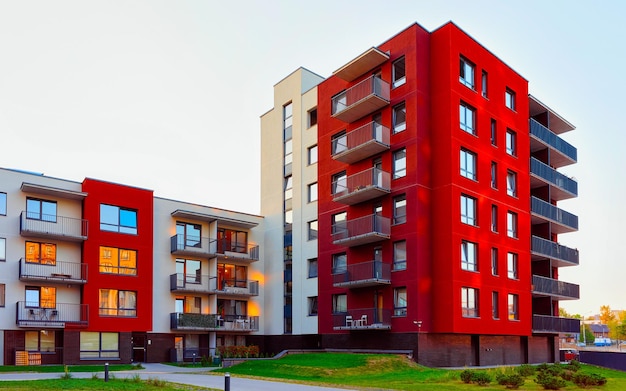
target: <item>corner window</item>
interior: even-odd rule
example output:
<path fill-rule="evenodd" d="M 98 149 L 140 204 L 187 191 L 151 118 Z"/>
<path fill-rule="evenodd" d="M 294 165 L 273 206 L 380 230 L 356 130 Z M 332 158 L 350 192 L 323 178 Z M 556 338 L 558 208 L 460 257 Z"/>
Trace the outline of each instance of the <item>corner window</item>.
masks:
<path fill-rule="evenodd" d="M 493 276 L 497 276 L 499 275 L 498 258 L 498 249 L 496 248 L 492 248 L 491 251 L 491 266 L 492 274 Z"/>
<path fill-rule="evenodd" d="M 347 136 L 345 131 L 341 131 L 331 137 L 331 154 L 336 155 L 345 151 L 348 149 Z"/>
<path fill-rule="evenodd" d="M 392 84 L 393 88 L 398 87 L 406 83 L 405 57 L 402 57 L 393 62 L 392 67 Z"/>
<path fill-rule="evenodd" d="M 475 120 L 475 109 L 468 105 L 462 102 L 459 107 L 460 107 L 459 113 L 460 115 L 460 129 L 464 131 L 473 135 L 476 135 Z"/>
<path fill-rule="evenodd" d="M 492 318 L 495 319 L 499 319 L 499 294 L 497 291 L 493 291 L 492 294 Z"/>
<path fill-rule="evenodd" d="M 32 242 L 28 241 L 25 244 L 25 256 L 26 262 L 31 263 L 35 263 L 49 265 L 56 265 L 56 244 Z"/>
<path fill-rule="evenodd" d="M 331 178 L 331 190 L 333 195 L 338 195 L 342 193 L 347 192 L 347 176 L 345 171 L 335 174 Z"/>
<path fill-rule="evenodd" d="M 476 218 L 477 214 L 477 201 L 475 198 L 461 194 L 461 222 L 465 224 L 476 226 L 477 224 Z"/>
<path fill-rule="evenodd" d="M 341 253 L 337 254 L 333 254 L 332 259 L 332 274 L 342 274 L 347 272 L 347 257 L 346 253 Z"/>
<path fill-rule="evenodd" d="M 0 215 L 5 215 L 6 217 L 7 211 L 7 194 L 3 192 L 0 192 Z"/>
<path fill-rule="evenodd" d="M 309 147 L 307 151 L 308 161 L 308 165 L 310 165 L 314 164 L 318 162 L 318 149 L 317 144 L 313 146 Z"/>
<path fill-rule="evenodd" d="M 461 244 L 461 266 L 462 270 L 473 271 L 478 271 L 477 254 L 477 244 L 475 243 L 463 240 Z"/>
<path fill-rule="evenodd" d="M 484 69 L 482 72 L 482 76 L 481 80 L 482 90 L 481 92 L 483 97 L 486 98 L 488 97 L 488 74 Z"/>
<path fill-rule="evenodd" d="M 129 317 L 137 317 L 137 293 L 133 291 L 129 291 L 112 289 L 99 289 L 99 314 L 106 316 Z"/>
<path fill-rule="evenodd" d="M 514 111 L 516 110 L 516 95 L 514 91 L 508 88 L 506 88 L 505 93 L 505 106 L 510 109 Z"/>
<path fill-rule="evenodd" d="M 516 133 L 510 129 L 507 129 L 506 136 L 506 153 L 512 156 L 517 156 L 516 149 Z"/>
<path fill-rule="evenodd" d="M 461 149 L 460 154 L 460 172 L 461 176 L 465 177 L 472 180 L 476 180 L 476 155 L 472 152 L 465 149 Z"/>
<path fill-rule="evenodd" d="M 100 273 L 106 273 L 126 275 L 137 275 L 137 253 L 135 250 L 123 249 L 112 247 L 107 247 L 101 246 L 99 252 L 99 269 Z"/>
<path fill-rule="evenodd" d="M 308 240 L 316 240 L 318 237 L 318 223 L 317 219 L 312 221 L 308 222 Z"/>
<path fill-rule="evenodd" d="M 347 295 L 345 294 L 334 294 L 336 295 L 332 295 L 332 312 L 335 313 L 346 313 L 347 311 Z"/>
<path fill-rule="evenodd" d="M 398 270 L 406 270 L 407 265 L 406 256 L 406 241 L 402 240 L 394 243 L 393 264 L 393 270 L 397 271 Z"/>
<path fill-rule="evenodd" d="M 518 295 L 514 294 L 508 294 L 508 319 L 511 320 L 519 320 Z"/>
<path fill-rule="evenodd" d="M 406 287 L 400 287 L 394 289 L 394 316 L 407 316 L 407 291 Z"/>
<path fill-rule="evenodd" d="M 406 197 L 404 194 L 394 198 L 393 221 L 394 224 L 401 224 L 406 222 Z"/>
<path fill-rule="evenodd" d="M 315 108 L 308 111 L 308 126 L 309 128 L 315 125 L 317 125 L 317 108 Z"/>
<path fill-rule="evenodd" d="M 29 219 L 45 221 L 50 222 L 57 222 L 57 203 L 53 201 L 42 200 L 38 199 L 28 198 L 26 206 L 26 218 Z"/>
<path fill-rule="evenodd" d="M 99 358 L 119 358 L 119 334 L 110 332 L 80 332 L 80 359 Z"/>
<path fill-rule="evenodd" d="M 398 133 L 406 129 L 406 106 L 404 102 L 397 105 L 393 108 L 393 132 Z"/>
<path fill-rule="evenodd" d="M 461 289 L 461 298 L 462 316 L 475 318 L 479 316 L 478 305 L 478 290 L 473 288 L 463 287 Z"/>
<path fill-rule="evenodd" d="M 318 200 L 318 185 L 316 181 L 315 183 L 309 184 L 308 187 L 308 202 L 314 202 Z"/>
<path fill-rule="evenodd" d="M 311 316 L 317 316 L 318 314 L 318 298 L 317 296 L 307 297 L 308 307 L 308 315 Z"/>
<path fill-rule="evenodd" d="M 516 178 L 517 177 L 515 172 L 509 170 L 507 173 L 507 195 L 514 197 L 518 196 L 517 195 Z"/>
<path fill-rule="evenodd" d="M 508 253 L 507 256 L 507 277 L 510 279 L 518 279 L 518 258 L 517 254 L 513 253 Z"/>
<path fill-rule="evenodd" d="M 393 179 L 397 179 L 406 176 L 406 170 L 407 166 L 406 159 L 406 149 L 405 148 L 398 150 L 393 153 Z"/>
<path fill-rule="evenodd" d="M 460 57 L 460 64 L 459 79 L 460 83 L 468 87 L 469 88 L 474 89 L 474 64 L 470 62 L 466 58 Z"/>
<path fill-rule="evenodd" d="M 137 211 L 135 210 L 123 208 L 111 205 L 101 204 L 100 207 L 100 229 L 103 231 L 117 232 L 131 234 L 137 234 Z"/>
<path fill-rule="evenodd" d="M 318 277 L 318 259 L 316 258 L 310 258 L 312 259 L 308 259 L 307 264 L 308 262 L 308 278 L 314 278 Z"/>
<path fill-rule="evenodd" d="M 518 236 L 517 223 L 518 225 L 517 218 L 517 214 L 513 212 L 509 211 L 507 213 L 507 236 L 513 238 L 517 238 Z"/>
<path fill-rule="evenodd" d="M 6 238 L 0 238 L 0 262 L 5 262 L 6 260 Z"/>

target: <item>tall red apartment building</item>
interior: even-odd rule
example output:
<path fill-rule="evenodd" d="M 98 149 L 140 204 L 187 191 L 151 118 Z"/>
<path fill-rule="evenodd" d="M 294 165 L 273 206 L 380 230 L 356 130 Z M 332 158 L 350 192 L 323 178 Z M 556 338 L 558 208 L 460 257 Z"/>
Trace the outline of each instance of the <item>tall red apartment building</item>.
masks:
<path fill-rule="evenodd" d="M 558 318 L 558 301 L 579 298 L 579 286 L 558 280 L 558 268 L 578 264 L 578 251 L 558 244 L 557 235 L 577 230 L 577 217 L 555 206 L 557 201 L 577 196 L 577 183 L 555 170 L 576 161 L 576 149 L 557 135 L 574 127 L 528 93 L 528 81 L 451 22 L 430 33 L 416 23 L 341 67 L 318 85 L 318 205 L 319 329 L 324 347 L 411 349 L 420 363 L 436 366 L 477 365 L 555 361 L 559 333 L 576 333 L 579 329 L 578 320 Z"/>

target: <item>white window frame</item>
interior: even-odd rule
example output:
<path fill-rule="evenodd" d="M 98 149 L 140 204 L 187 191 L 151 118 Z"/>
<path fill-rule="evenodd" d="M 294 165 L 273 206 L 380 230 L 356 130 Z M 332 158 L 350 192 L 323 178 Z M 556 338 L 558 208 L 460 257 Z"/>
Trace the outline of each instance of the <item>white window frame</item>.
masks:
<path fill-rule="evenodd" d="M 398 133 L 406 129 L 406 104 L 407 103 L 403 102 L 393 107 L 393 134 Z M 401 119 L 403 115 L 404 119 Z"/>
<path fill-rule="evenodd" d="M 511 196 L 512 197 L 517 197 L 517 175 L 514 171 L 508 170 L 507 173 L 507 195 Z"/>
<path fill-rule="evenodd" d="M 507 255 L 507 278 L 515 280 L 519 279 L 518 266 L 519 264 L 518 259 L 518 255 L 515 253 L 508 252 Z"/>
<path fill-rule="evenodd" d="M 401 178 L 406 176 L 407 172 L 407 160 L 406 147 L 398 150 L 394 151 L 393 156 L 393 179 Z"/>
<path fill-rule="evenodd" d="M 507 214 L 507 236 L 511 238 L 518 238 L 518 216 L 515 212 L 508 211 Z"/>
<path fill-rule="evenodd" d="M 405 58 L 404 56 L 395 60 L 392 65 L 392 88 L 396 88 L 406 83 L 406 67 Z M 398 72 L 398 67 L 401 63 L 401 68 L 402 72 Z"/>

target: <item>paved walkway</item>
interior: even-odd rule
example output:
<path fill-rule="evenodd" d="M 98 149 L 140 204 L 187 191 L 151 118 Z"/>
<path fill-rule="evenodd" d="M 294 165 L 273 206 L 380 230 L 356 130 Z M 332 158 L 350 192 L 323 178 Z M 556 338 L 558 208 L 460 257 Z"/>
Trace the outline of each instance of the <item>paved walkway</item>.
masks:
<path fill-rule="evenodd" d="M 118 378 L 131 378 L 138 375 L 143 379 L 156 378 L 170 382 L 178 383 L 224 390 L 225 380 L 223 375 L 207 373 L 211 368 L 187 368 L 155 363 L 145 363 L 141 365 L 146 369 L 129 371 L 111 371 L 109 375 Z M 315 386 L 243 378 L 231 376 L 230 385 L 230 391 L 252 390 L 257 391 L 345 391 L 345 388 L 339 388 Z M 61 377 L 62 373 L 1 373 L 0 381 L 17 380 L 31 380 L 55 378 Z M 72 377 L 77 378 L 91 378 L 93 373 L 72 372 Z M 104 373 L 98 371 L 98 378 L 104 379 Z"/>

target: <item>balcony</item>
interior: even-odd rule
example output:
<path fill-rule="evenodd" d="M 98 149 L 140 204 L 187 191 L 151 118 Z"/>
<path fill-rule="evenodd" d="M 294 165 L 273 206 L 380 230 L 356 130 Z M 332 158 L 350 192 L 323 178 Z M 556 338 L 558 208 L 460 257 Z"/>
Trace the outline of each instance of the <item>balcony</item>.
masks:
<path fill-rule="evenodd" d="M 376 168 L 371 168 L 355 174 L 351 175 L 346 178 L 332 183 L 332 188 L 336 191 L 333 195 L 333 201 L 349 205 L 353 205 L 362 202 L 370 200 L 390 193 L 391 177 L 390 173 Z"/>
<path fill-rule="evenodd" d="M 531 184 L 531 188 L 535 188 L 545 186 L 546 184 L 550 186 L 550 192 L 551 198 L 557 201 L 577 197 L 578 193 L 578 187 L 577 182 L 535 158 L 531 157 L 530 162 Z"/>
<path fill-rule="evenodd" d="M 383 52 L 373 47 L 372 47 L 351 61 L 334 72 L 332 74 L 346 81 L 350 82 L 376 67 L 382 64 L 389 59 L 389 54 Z"/>
<path fill-rule="evenodd" d="M 251 332 L 259 330 L 259 316 L 253 316 L 227 315 L 223 316 L 215 314 L 176 313 L 170 313 L 170 327 L 172 330 L 193 331 L 205 331 L 236 332 Z"/>
<path fill-rule="evenodd" d="M 186 275 L 182 273 L 177 273 L 170 275 L 170 291 L 178 293 L 202 293 L 207 294 L 213 292 L 217 289 L 216 284 L 216 278 L 205 275 L 190 274 Z"/>
<path fill-rule="evenodd" d="M 217 277 L 213 277 L 216 281 L 209 284 L 213 286 L 217 285 L 213 293 L 217 293 L 221 297 L 244 297 L 259 296 L 259 281 L 255 280 L 243 280 L 227 279 L 223 280 L 217 284 Z"/>
<path fill-rule="evenodd" d="M 22 211 L 20 218 L 20 234 L 25 237 L 32 237 L 54 239 L 68 241 L 82 241 L 87 239 L 88 225 L 88 221 L 84 219 L 73 218 L 54 215 L 49 215 L 37 213 Z"/>
<path fill-rule="evenodd" d="M 223 240 L 217 239 L 217 255 L 219 260 L 238 261 L 248 263 L 258 261 L 260 252 L 258 244 L 241 243 L 229 240 Z"/>
<path fill-rule="evenodd" d="M 200 237 L 194 237 L 178 234 L 171 237 L 171 254 L 176 255 L 209 258 L 215 257 L 217 252 L 217 240 L 215 239 Z"/>
<path fill-rule="evenodd" d="M 372 261 L 347 266 L 347 269 L 332 275 L 333 281 L 333 287 L 339 287 L 356 288 L 369 287 L 383 285 L 389 285 L 391 282 L 391 265 L 380 261 Z"/>
<path fill-rule="evenodd" d="M 367 308 L 365 309 L 355 309 L 342 313 L 332 314 L 333 330 L 349 330 L 353 331 L 362 330 L 391 330 L 391 310 L 387 309 Z"/>
<path fill-rule="evenodd" d="M 352 164 L 387 150 L 390 148 L 390 129 L 375 122 L 371 122 L 367 124 L 349 132 L 340 141 L 333 145 L 332 158 L 343 163 Z"/>
<path fill-rule="evenodd" d="M 386 106 L 390 103 L 390 85 L 378 77 L 371 76 L 337 95 L 332 98 L 332 116 L 344 122 L 351 123 Z"/>
<path fill-rule="evenodd" d="M 333 225 L 331 237 L 334 245 L 354 246 L 386 240 L 390 238 L 390 219 L 376 214 L 374 214 L 355 219 L 338 222 Z"/>
<path fill-rule="evenodd" d="M 558 280 L 536 275 L 532 275 L 532 293 L 541 296 L 549 296 L 557 300 L 577 300 L 580 298 L 579 291 L 579 285 L 573 284 Z"/>
<path fill-rule="evenodd" d="M 566 318 L 542 315 L 533 315 L 532 332 L 540 334 L 573 333 L 580 333 L 580 320 L 578 319 Z"/>
<path fill-rule="evenodd" d="M 559 234 L 577 231 L 578 229 L 578 217 L 536 197 L 531 197 L 531 224 L 538 224 L 548 222 L 552 223 L 551 229 L 552 233 Z"/>
<path fill-rule="evenodd" d="M 21 301 L 16 304 L 16 324 L 20 327 L 53 328 L 64 328 L 69 324 L 75 327 L 86 327 L 88 324 L 88 304 L 55 303 L 54 308 L 42 307 L 38 305 L 32 306 L 28 302 Z"/>
<path fill-rule="evenodd" d="M 77 284 L 85 284 L 87 281 L 87 264 L 71 262 L 57 262 L 50 264 L 29 262 L 21 258 L 19 266 L 19 279 L 22 281 L 35 281 L 52 283 Z"/>
<path fill-rule="evenodd" d="M 531 241 L 531 253 L 533 259 L 539 259 L 548 258 L 552 260 L 554 266 L 558 267 L 571 266 L 575 266 L 579 264 L 579 250 L 564 246 L 552 241 L 535 236 L 532 236 Z"/>
<path fill-rule="evenodd" d="M 577 149 L 534 119 L 529 120 L 530 127 L 531 153 L 548 147 L 555 153 L 551 153 L 551 164 L 555 167 L 560 167 L 575 163 L 577 160 Z"/>

